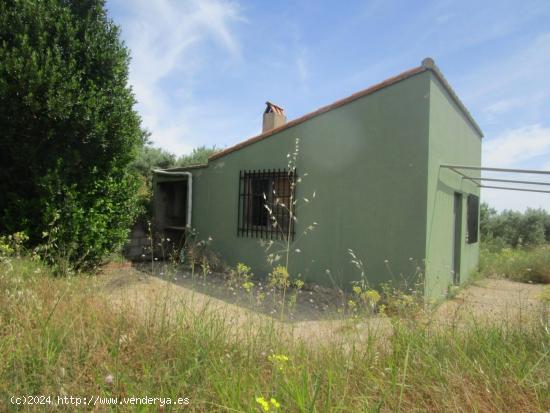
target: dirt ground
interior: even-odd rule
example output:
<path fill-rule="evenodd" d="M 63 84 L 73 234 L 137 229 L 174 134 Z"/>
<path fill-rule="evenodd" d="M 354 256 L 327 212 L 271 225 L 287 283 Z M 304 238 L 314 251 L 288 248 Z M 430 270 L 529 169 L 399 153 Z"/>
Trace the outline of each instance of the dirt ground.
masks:
<path fill-rule="evenodd" d="M 280 298 L 270 297 L 266 288 L 263 302 L 256 301 L 257 290 L 251 294 L 242 289 L 230 287 L 221 279 L 214 277 L 190 279 L 189 275 L 160 273 L 156 277 L 125 264 L 105 267 L 102 276 L 104 290 L 114 305 L 133 309 L 148 315 L 154 307 L 158 312 L 159 302 L 169 315 L 183 309 L 199 314 L 203 311 L 211 311 L 223 317 L 225 322 L 237 332 L 251 321 L 268 324 L 298 339 L 327 341 L 346 340 L 352 335 L 362 339 L 374 334 L 386 334 L 392 331 L 391 320 L 385 315 L 352 320 L 344 316 L 341 309 L 344 301 L 338 291 L 312 287 L 296 294 L 296 304 L 286 310 L 284 322 L 280 321 Z M 539 318 L 544 312 L 548 317 L 548 306 L 543 306 L 541 299 L 543 286 L 516 282 L 500 279 L 484 279 L 461 289 L 455 298 L 446 301 L 423 316 L 426 323 L 436 326 L 454 325 L 460 326 L 472 321 L 496 323 L 525 322 Z M 258 284 L 255 289 L 263 289 Z"/>

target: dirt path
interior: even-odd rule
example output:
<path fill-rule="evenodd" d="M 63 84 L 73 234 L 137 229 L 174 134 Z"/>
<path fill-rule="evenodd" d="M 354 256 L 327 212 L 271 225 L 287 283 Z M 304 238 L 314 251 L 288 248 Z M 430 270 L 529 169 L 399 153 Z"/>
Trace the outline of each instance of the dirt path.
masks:
<path fill-rule="evenodd" d="M 252 321 L 257 324 L 269 325 L 282 333 L 307 341 L 318 340 L 323 342 L 348 339 L 352 336 L 363 339 L 372 334 L 388 334 L 392 329 L 390 320 L 386 317 L 373 317 L 356 321 L 346 320 L 339 318 L 283 323 L 276 318 L 196 291 L 190 288 L 149 275 L 128 267 L 111 267 L 104 271 L 104 290 L 115 306 L 121 306 L 149 315 L 154 311 L 173 315 L 183 309 L 199 314 L 203 311 L 213 312 L 221 317 L 237 335 L 242 328 L 250 325 Z M 543 308 L 540 298 L 543 286 L 520 283 L 504 280 L 486 279 L 464 288 L 454 299 L 445 302 L 427 316 L 427 320 L 442 326 L 452 323 L 458 325 L 466 323 L 471 320 L 497 323 L 502 322 L 525 322 L 541 316 Z"/>
<path fill-rule="evenodd" d="M 462 322 L 470 320 L 500 322 L 523 322 L 541 315 L 543 311 L 548 311 L 543 306 L 541 299 L 544 286 L 540 284 L 530 284 L 515 282 L 503 279 L 483 279 L 472 284 L 461 290 L 457 297 L 442 304 L 437 310 L 435 316 L 439 322 Z"/>

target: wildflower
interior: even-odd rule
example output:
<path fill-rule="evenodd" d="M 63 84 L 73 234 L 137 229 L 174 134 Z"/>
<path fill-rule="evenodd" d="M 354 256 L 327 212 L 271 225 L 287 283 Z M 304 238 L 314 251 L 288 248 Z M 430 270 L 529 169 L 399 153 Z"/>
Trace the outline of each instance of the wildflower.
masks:
<path fill-rule="evenodd" d="M 304 285 L 304 281 L 298 279 L 294 281 L 294 284 L 297 289 L 301 289 Z"/>
<path fill-rule="evenodd" d="M 128 343 L 129 342 L 129 338 L 128 335 L 124 334 L 119 337 L 119 345 L 124 345 Z"/>
<path fill-rule="evenodd" d="M 362 291 L 361 287 L 359 286 L 354 286 L 353 288 L 353 292 L 358 295 L 360 295 Z"/>
<path fill-rule="evenodd" d="M 352 300 L 349 300 L 348 303 L 348 307 L 352 310 L 354 310 L 356 307 L 356 302 Z"/>
<path fill-rule="evenodd" d="M 270 401 L 270 402 L 276 409 L 280 408 L 280 404 L 275 398 L 271 398 Z"/>
<path fill-rule="evenodd" d="M 266 412 L 269 412 L 272 406 L 275 410 L 280 408 L 280 403 L 274 398 L 273 397 L 268 401 L 263 397 L 256 397 L 256 402 L 260 405 L 262 410 Z"/>
<path fill-rule="evenodd" d="M 265 412 L 269 412 L 270 408 L 269 402 L 268 402 L 262 397 L 256 397 L 256 401 L 261 407 Z"/>
<path fill-rule="evenodd" d="M 105 380 L 104 378 L 106 384 L 108 385 L 112 385 L 114 381 L 114 378 L 112 374 L 108 374 L 105 378 Z"/>
<path fill-rule="evenodd" d="M 277 368 L 279 371 L 283 371 L 286 364 L 289 360 L 288 356 L 284 355 L 281 355 L 273 354 L 269 356 L 268 355 L 268 360 L 274 364 Z"/>
<path fill-rule="evenodd" d="M 269 286 L 272 287 L 283 289 L 287 288 L 289 285 L 289 274 L 287 268 L 284 266 L 280 265 L 275 267 L 269 275 L 268 280 Z"/>
<path fill-rule="evenodd" d="M 248 292 L 250 292 L 255 283 L 248 281 L 242 284 L 242 287 Z"/>
<path fill-rule="evenodd" d="M 367 301 L 374 305 L 380 301 L 380 294 L 375 290 L 368 290 L 363 294 L 363 298 Z"/>

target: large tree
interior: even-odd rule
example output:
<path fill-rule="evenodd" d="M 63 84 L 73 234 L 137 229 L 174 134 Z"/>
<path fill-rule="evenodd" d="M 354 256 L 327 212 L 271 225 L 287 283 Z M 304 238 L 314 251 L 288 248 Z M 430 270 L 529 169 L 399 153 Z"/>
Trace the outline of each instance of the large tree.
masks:
<path fill-rule="evenodd" d="M 107 17 L 104 0 L 1 0 L 0 5 L 0 232 L 26 231 L 35 244 L 44 242 L 44 235 L 57 255 L 79 265 L 92 265 L 123 242 L 136 212 L 135 199 L 137 180 L 128 167 L 146 139 L 138 115 L 134 109 L 135 99 L 128 85 L 129 52 L 119 38 L 119 28 Z"/>

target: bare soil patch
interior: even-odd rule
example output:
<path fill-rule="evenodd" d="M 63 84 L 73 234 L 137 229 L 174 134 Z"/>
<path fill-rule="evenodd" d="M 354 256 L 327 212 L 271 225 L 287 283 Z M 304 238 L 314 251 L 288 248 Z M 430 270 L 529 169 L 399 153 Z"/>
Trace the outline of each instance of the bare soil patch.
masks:
<path fill-rule="evenodd" d="M 152 276 L 135 268 L 121 267 L 108 267 L 103 270 L 103 289 L 115 305 L 122 306 L 147 314 L 160 303 L 168 314 L 175 313 L 183 308 L 197 314 L 203 311 L 212 311 L 221 316 L 236 331 L 250 325 L 252 320 L 277 329 L 283 333 L 305 340 L 331 341 L 349 339 L 351 335 L 362 341 L 372 334 L 384 336 L 393 330 L 389 317 L 377 316 L 352 320 L 339 311 L 342 306 L 342 297 L 338 291 L 312 287 L 297 293 L 296 305 L 287 310 L 283 323 L 279 317 L 280 301 L 267 295 L 262 303 L 256 302 L 253 295 L 241 289 L 228 287 L 220 277 L 190 279 L 189 275 Z M 543 286 L 516 282 L 500 279 L 484 279 L 467 286 L 454 298 L 443 303 L 432 311 L 426 313 L 426 322 L 439 326 L 453 324 L 459 326 L 472 321 L 493 323 L 528 322 L 538 318 L 549 309 L 541 301 Z"/>
<path fill-rule="evenodd" d="M 526 322 L 548 311 L 541 300 L 544 284 L 532 284 L 516 282 L 504 279 L 483 279 L 469 285 L 460 291 L 454 299 L 446 301 L 438 307 L 435 314 L 438 321 L 443 322 L 465 322 L 470 320 L 500 322 Z"/>

